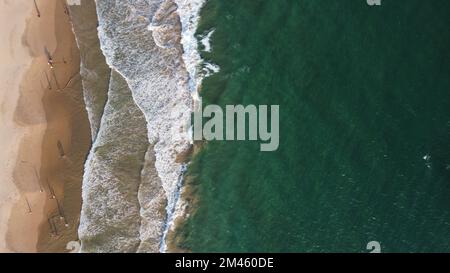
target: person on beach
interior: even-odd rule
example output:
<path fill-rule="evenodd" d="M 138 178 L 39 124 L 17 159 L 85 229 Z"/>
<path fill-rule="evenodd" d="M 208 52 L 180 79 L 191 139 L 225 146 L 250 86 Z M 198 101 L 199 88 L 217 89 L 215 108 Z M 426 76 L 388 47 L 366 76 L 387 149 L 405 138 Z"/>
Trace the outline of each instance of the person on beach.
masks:
<path fill-rule="evenodd" d="M 52 59 L 51 56 L 48 60 L 48 64 L 52 70 L 54 68 L 53 64 L 54 64 Z"/>
<path fill-rule="evenodd" d="M 44 48 L 45 55 L 46 55 L 48 60 L 48 64 L 52 70 L 54 68 L 54 64 L 51 54 L 46 46 Z"/>

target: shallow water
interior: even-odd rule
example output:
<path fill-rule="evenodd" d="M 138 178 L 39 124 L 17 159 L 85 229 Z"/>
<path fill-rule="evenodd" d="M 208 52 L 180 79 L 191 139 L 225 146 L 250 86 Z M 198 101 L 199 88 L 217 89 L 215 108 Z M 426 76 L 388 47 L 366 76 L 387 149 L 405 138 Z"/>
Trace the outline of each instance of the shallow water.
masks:
<path fill-rule="evenodd" d="M 181 25 L 174 0 L 102 1 L 91 1 L 83 0 L 80 7 L 71 6 L 78 11 L 76 25 L 79 30 L 77 35 L 84 60 L 82 73 L 84 90 L 93 133 L 93 145 L 85 166 L 83 185 L 83 207 L 81 213 L 79 233 L 83 252 L 155 252 L 165 244 L 161 240 L 165 226 L 171 225 L 165 221 L 178 215 L 175 206 L 179 180 L 183 164 L 177 160 L 177 156 L 189 147 L 188 131 L 191 106 L 191 95 L 188 86 L 188 73 L 183 65 L 181 41 Z M 88 17 L 83 13 L 82 9 L 96 10 L 95 18 Z M 89 26 L 84 23 L 84 19 L 94 19 Z M 112 71 L 112 77 L 108 75 L 109 67 Z M 91 25 L 98 22 L 97 28 Z"/>

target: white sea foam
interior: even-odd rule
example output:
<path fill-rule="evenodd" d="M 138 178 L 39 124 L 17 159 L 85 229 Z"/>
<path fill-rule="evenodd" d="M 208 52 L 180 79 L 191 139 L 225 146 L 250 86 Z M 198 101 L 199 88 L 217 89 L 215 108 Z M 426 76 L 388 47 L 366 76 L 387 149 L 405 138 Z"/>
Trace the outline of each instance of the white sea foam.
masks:
<path fill-rule="evenodd" d="M 218 65 L 208 62 L 204 62 L 203 73 L 204 71 L 204 76 L 205 78 L 210 76 L 214 74 L 219 72 L 220 71 L 220 67 Z"/>
<path fill-rule="evenodd" d="M 212 47 L 210 41 L 211 38 L 215 31 L 215 29 L 213 29 L 210 31 L 205 35 L 201 38 L 201 42 L 204 48 L 203 47 L 203 51 L 207 52 L 211 52 L 212 51 Z"/>
<path fill-rule="evenodd" d="M 199 16 L 201 9 L 207 0 L 174 0 L 178 6 L 177 11 L 179 15 L 182 26 L 181 42 L 183 47 L 183 59 L 190 78 L 189 85 L 191 92 L 198 92 L 200 85 L 200 81 L 198 69 L 202 62 L 198 49 L 198 41 L 195 36 L 195 35 L 200 17 Z"/>
<path fill-rule="evenodd" d="M 179 16 L 181 24 L 181 41 L 183 49 L 183 54 L 182 58 L 188 75 L 188 90 L 191 94 L 191 97 L 195 100 L 201 84 L 201 75 L 198 70 L 202 62 L 198 49 L 198 42 L 195 35 L 199 19 L 200 11 L 206 1 L 204 0 L 175 0 L 177 6 L 177 12 Z M 160 252 L 166 252 L 167 248 L 167 244 L 166 240 L 168 232 L 174 228 L 174 222 L 178 217 L 182 217 L 185 205 L 180 200 L 182 189 L 183 174 L 187 166 L 183 164 L 179 168 L 177 172 L 178 176 L 176 185 L 166 192 L 168 199 L 168 204 L 166 208 L 167 216 L 160 247 Z M 183 136 L 177 135 L 184 138 L 182 139 L 191 145 L 192 140 L 190 126 L 190 119 L 191 109 L 183 114 L 189 114 L 187 126 Z M 155 148 L 157 159 L 158 153 Z M 172 126 L 171 131 L 176 128 Z M 172 164 L 173 167 L 179 164 Z"/>
<path fill-rule="evenodd" d="M 134 102 L 144 114 L 147 125 L 148 140 L 154 151 L 155 166 L 167 203 L 167 215 L 169 220 L 173 213 L 179 192 L 180 178 L 182 174 L 183 164 L 177 162 L 178 155 L 188 149 L 190 145 L 188 133 L 192 108 L 192 100 L 188 84 L 189 75 L 182 65 L 182 53 L 180 45 L 174 42 L 179 38 L 181 25 L 175 12 L 175 3 L 171 0 L 136 0 L 131 3 L 127 1 L 96 1 L 99 25 L 98 30 L 101 47 L 109 66 L 118 72 L 126 81 L 132 93 Z M 164 227 L 163 216 L 152 214 L 141 214 L 140 238 L 159 234 L 158 239 L 162 238 L 162 231 Z M 97 210 L 102 210 L 94 200 L 84 199 L 82 214 L 83 221 L 82 225 L 86 226 L 92 214 L 88 213 Z M 147 207 L 154 203 L 154 196 L 139 193 L 139 201 L 142 208 Z M 89 228 L 80 229 L 80 238 L 97 238 L 96 229 L 89 233 Z M 109 200 L 117 200 L 115 185 L 105 184 Z M 83 190 L 90 191 L 90 180 L 83 185 Z M 112 214 L 104 219 L 104 226 L 108 225 L 109 221 L 108 217 L 116 217 Z M 139 251 L 153 251 L 141 245 Z M 100 172 L 95 175 L 101 179 L 107 177 Z"/>
<path fill-rule="evenodd" d="M 183 48 L 183 59 L 187 70 L 189 74 L 189 85 L 192 95 L 195 100 L 201 87 L 202 80 L 207 77 L 219 71 L 219 66 L 214 64 L 205 62 L 201 57 L 198 46 L 199 42 L 195 34 L 197 30 L 200 17 L 200 12 L 207 0 L 175 0 L 178 6 L 177 14 L 179 14 L 182 26 L 182 36 L 181 41 Z M 211 52 L 211 47 L 209 41 L 215 30 L 213 29 L 204 36 L 201 41 L 206 51 Z"/>
<path fill-rule="evenodd" d="M 190 119 L 193 108 L 192 99 L 197 97 L 203 78 L 219 71 L 219 67 L 213 64 L 204 62 L 201 58 L 198 49 L 199 42 L 195 37 L 200 11 L 206 0 L 136 0 L 131 3 L 126 1 L 96 1 L 99 25 L 98 30 L 101 47 L 109 66 L 119 73 L 127 83 L 132 93 L 134 102 L 144 114 L 147 125 L 148 140 L 154 151 L 155 167 L 167 201 L 167 215 L 165 224 L 157 221 L 161 216 L 141 213 L 141 223 L 140 234 L 162 234 L 159 251 L 166 252 L 166 238 L 168 231 L 174 228 L 173 221 L 184 214 L 185 205 L 180 199 L 183 175 L 186 165 L 179 162 L 177 157 L 188 149 L 191 143 Z M 89 222 L 87 212 L 94 210 L 101 210 L 94 201 L 85 199 L 82 214 L 83 221 L 82 226 Z M 147 206 L 152 202 L 146 194 L 140 194 L 141 207 Z M 95 238 L 95 233 L 86 234 L 87 228 L 81 230 L 81 237 Z M 115 186 L 106 183 L 105 186 L 110 194 L 116 194 Z M 86 180 L 83 186 L 87 191 L 90 187 L 90 182 Z M 180 45 L 175 43 L 181 34 L 182 52 Z M 160 224 L 142 226 L 143 222 Z M 100 179 L 105 175 L 99 172 L 96 176 Z M 110 196 L 108 200 L 116 200 L 116 196 Z M 175 12 L 174 3 L 178 6 Z M 141 246 L 139 250 L 146 251 Z M 90 155 L 88 162 L 93 159 Z M 88 166 L 87 173 L 91 173 Z M 109 221 L 106 216 L 105 221 Z"/>
<path fill-rule="evenodd" d="M 183 48 L 183 61 L 189 76 L 189 89 L 194 102 L 194 107 L 199 102 L 199 93 L 203 79 L 210 76 L 215 73 L 219 72 L 220 68 L 219 66 L 203 60 L 200 55 L 199 50 L 199 42 L 195 35 L 197 30 L 200 17 L 200 12 L 207 0 L 174 0 L 178 6 L 177 11 L 179 15 L 182 26 L 181 41 Z M 180 197 L 183 191 L 183 174 L 188 165 L 181 166 L 181 172 L 177 186 L 177 190 L 173 194 L 173 198 L 170 198 L 175 202 L 167 206 L 168 215 L 159 252 L 166 252 L 167 248 L 166 239 L 168 231 L 175 229 L 174 222 L 177 218 L 186 216 L 184 212 L 187 204 Z M 211 51 L 210 39 L 214 32 L 213 29 L 200 40 L 207 52 Z M 188 139 L 190 144 L 192 144 L 192 127 L 188 128 Z"/>
<path fill-rule="evenodd" d="M 141 224 L 140 214 L 141 206 L 138 197 L 139 187 L 141 183 L 141 173 L 142 165 L 134 163 L 133 159 L 141 162 L 144 158 L 148 145 L 146 137 L 147 132 L 145 126 L 146 122 L 142 113 L 134 103 L 126 82 L 117 73 L 113 72 L 111 78 L 108 94 L 108 100 L 101 122 L 101 126 L 85 165 L 85 172 L 83 180 L 83 206 L 80 221 L 79 233 L 82 241 L 82 252 L 134 252 L 142 241 L 139 235 Z"/>
<path fill-rule="evenodd" d="M 179 177 L 176 190 L 172 194 L 171 198 L 173 201 L 173 203 L 167 206 L 167 217 L 162 237 L 161 239 L 160 250 L 161 253 L 165 253 L 167 250 L 167 243 L 166 241 L 169 230 L 174 227 L 174 220 L 180 216 L 182 216 L 183 212 L 180 205 L 181 203 L 180 198 L 182 190 L 183 179 L 183 175 L 187 168 L 187 164 L 181 165 L 180 173 L 180 177 Z"/>

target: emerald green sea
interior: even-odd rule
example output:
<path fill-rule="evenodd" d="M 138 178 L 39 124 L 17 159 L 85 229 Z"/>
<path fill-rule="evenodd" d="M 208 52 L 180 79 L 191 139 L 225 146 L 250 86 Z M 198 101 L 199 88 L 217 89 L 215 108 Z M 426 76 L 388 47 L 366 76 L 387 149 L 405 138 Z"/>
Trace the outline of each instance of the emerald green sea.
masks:
<path fill-rule="evenodd" d="M 201 57 L 221 66 L 220 72 L 204 80 L 201 93 L 204 105 L 280 105 L 280 145 L 276 152 L 261 152 L 257 141 L 209 141 L 193 159 L 188 170 L 189 184 L 197 201 L 189 218 L 178 230 L 179 246 L 197 252 L 370 252 L 366 248 L 368 241 L 379 241 L 382 252 L 450 252 L 450 0 L 382 0 L 382 6 L 369 7 L 364 0 L 209 0 L 202 11 L 198 32 L 199 36 L 214 28 L 211 53 L 203 52 Z"/>

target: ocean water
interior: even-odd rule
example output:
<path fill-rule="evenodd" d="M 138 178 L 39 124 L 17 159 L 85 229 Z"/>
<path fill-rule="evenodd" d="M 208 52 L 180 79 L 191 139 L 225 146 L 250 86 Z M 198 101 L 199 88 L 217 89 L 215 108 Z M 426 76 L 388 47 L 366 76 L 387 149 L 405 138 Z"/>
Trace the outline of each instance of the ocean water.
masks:
<path fill-rule="evenodd" d="M 204 104 L 267 104 L 280 106 L 280 146 L 276 152 L 260 152 L 259 143 L 248 141 L 233 142 L 211 141 L 195 156 L 188 169 L 188 185 L 192 192 L 191 206 L 195 206 L 190 216 L 178 229 L 178 246 L 197 252 L 279 252 L 367 252 L 368 241 L 379 241 L 382 252 L 450 252 L 450 35 L 449 22 L 450 2 L 443 0 L 426 1 L 416 0 L 383 0 L 381 7 L 369 7 L 364 0 L 297 0 L 275 1 L 251 0 L 209 0 L 203 9 L 197 35 L 200 40 L 212 31 L 210 48 L 200 45 L 202 59 L 220 66 L 220 71 L 204 80 L 201 92 Z"/>

